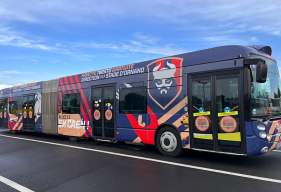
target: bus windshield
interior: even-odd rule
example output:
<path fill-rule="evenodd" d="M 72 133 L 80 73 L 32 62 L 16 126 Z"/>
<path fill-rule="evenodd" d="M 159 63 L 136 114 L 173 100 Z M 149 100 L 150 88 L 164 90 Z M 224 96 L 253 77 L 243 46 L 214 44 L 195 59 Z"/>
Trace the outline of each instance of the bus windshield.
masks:
<path fill-rule="evenodd" d="M 256 80 L 256 65 L 250 65 L 251 73 L 251 113 L 252 117 L 260 117 L 273 116 L 277 116 L 281 115 L 280 104 L 281 100 L 280 99 L 281 94 L 280 89 L 280 77 L 278 67 L 276 61 L 271 60 L 264 57 L 251 54 L 249 58 L 260 58 L 266 61 L 268 68 L 268 72 L 267 79 L 265 83 L 257 83 Z"/>

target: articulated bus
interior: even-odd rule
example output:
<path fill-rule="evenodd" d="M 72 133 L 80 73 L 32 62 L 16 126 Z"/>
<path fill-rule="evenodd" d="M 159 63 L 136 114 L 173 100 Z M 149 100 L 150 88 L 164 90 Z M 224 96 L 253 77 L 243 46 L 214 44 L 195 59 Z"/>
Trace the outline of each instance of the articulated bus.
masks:
<path fill-rule="evenodd" d="M 153 145 L 165 156 L 179 156 L 184 149 L 189 149 L 248 156 L 252 156 L 264 154 L 280 147 L 281 127 L 281 121 L 280 78 L 276 61 L 271 55 L 273 50 L 268 46 L 240 46 L 234 45 L 218 47 L 132 64 L 75 75 L 63 77 L 55 80 L 45 81 L 22 85 L 0 90 L 0 128 L 9 129 L 12 133 L 23 132 L 35 132 L 49 134 L 57 134 L 67 136 L 72 141 L 76 141 L 82 138 L 91 138 L 97 141 L 114 143 L 120 141 L 132 144 Z"/>

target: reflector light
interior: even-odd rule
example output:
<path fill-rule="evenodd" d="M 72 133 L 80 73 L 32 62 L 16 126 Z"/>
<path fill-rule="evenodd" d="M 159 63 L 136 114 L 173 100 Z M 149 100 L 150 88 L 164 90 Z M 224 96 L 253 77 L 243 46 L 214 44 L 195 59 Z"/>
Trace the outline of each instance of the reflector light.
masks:
<path fill-rule="evenodd" d="M 265 130 L 265 125 L 263 124 L 259 124 L 257 127 L 257 129 L 261 130 Z"/>
<path fill-rule="evenodd" d="M 266 138 L 267 136 L 266 132 L 264 131 L 260 131 L 259 136 L 262 138 Z"/>

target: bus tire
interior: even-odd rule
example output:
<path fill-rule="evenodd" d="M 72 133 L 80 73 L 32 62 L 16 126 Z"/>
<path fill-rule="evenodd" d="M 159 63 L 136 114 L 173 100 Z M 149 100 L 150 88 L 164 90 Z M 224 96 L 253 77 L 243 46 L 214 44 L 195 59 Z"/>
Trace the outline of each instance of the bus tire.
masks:
<path fill-rule="evenodd" d="M 68 137 L 71 142 L 76 142 L 80 139 L 78 137 L 70 136 Z"/>
<path fill-rule="evenodd" d="M 181 155 L 183 151 L 182 146 L 181 138 L 178 132 L 174 129 L 170 127 L 165 127 L 161 129 L 160 130 L 157 135 L 157 140 L 156 138 L 157 146 L 158 150 L 165 156 L 175 157 Z"/>

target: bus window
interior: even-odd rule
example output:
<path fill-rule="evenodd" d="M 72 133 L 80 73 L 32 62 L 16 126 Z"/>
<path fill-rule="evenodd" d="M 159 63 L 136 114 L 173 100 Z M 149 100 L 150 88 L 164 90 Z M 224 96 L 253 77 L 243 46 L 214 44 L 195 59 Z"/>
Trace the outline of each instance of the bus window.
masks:
<path fill-rule="evenodd" d="M 203 79 L 198 80 L 194 79 L 192 83 L 192 113 L 193 111 L 192 119 L 192 126 L 193 138 L 194 136 L 193 142 L 194 146 L 204 145 L 204 147 L 209 148 L 213 148 L 213 138 L 212 134 L 213 134 L 212 124 L 213 120 L 212 119 L 212 115 L 211 110 L 212 112 L 211 95 L 211 81 L 212 80 L 208 79 L 203 80 Z"/>
<path fill-rule="evenodd" d="M 13 102 L 9 102 L 9 113 L 12 114 L 16 114 L 14 115 L 18 114 L 18 102 L 16 101 L 11 101 Z"/>
<path fill-rule="evenodd" d="M 65 114 L 80 114 L 80 103 L 81 97 L 80 93 L 77 93 L 73 94 L 67 94 L 63 95 L 62 100 L 62 113 Z"/>
<path fill-rule="evenodd" d="M 216 80 L 216 95 L 217 107 L 218 123 L 219 129 L 218 127 L 218 132 L 219 146 L 223 146 L 240 147 L 241 145 L 240 127 L 239 110 L 239 102 L 238 81 L 238 77 L 225 77 L 227 78 L 217 77 L 220 78 Z M 228 134 L 228 138 L 224 137 Z"/>
<path fill-rule="evenodd" d="M 122 114 L 146 114 L 147 112 L 147 87 L 132 87 L 134 88 L 130 88 L 120 89 L 119 109 L 119 113 Z"/>

